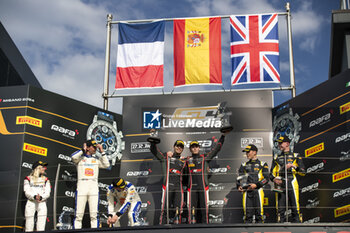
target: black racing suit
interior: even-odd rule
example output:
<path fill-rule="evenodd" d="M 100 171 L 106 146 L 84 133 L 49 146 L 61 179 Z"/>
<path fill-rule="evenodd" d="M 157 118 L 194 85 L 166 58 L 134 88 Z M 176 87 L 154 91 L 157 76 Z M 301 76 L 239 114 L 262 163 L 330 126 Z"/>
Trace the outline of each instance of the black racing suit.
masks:
<path fill-rule="evenodd" d="M 220 151 L 223 144 L 225 136 L 222 135 L 216 144 L 211 151 L 205 154 L 192 154 L 192 157 L 188 157 L 188 170 L 189 174 L 188 193 L 188 205 L 189 219 L 189 223 L 194 223 L 191 218 L 195 217 L 197 223 L 209 223 L 209 213 L 208 209 L 209 205 L 209 192 L 208 179 L 209 163 L 216 155 Z M 194 207 L 195 212 L 195 216 L 192 216 L 192 211 Z M 201 215 L 201 220 L 198 216 L 199 212 Z"/>
<path fill-rule="evenodd" d="M 161 161 L 163 173 L 166 176 L 163 176 L 162 194 L 161 209 L 160 224 L 164 224 L 167 223 L 165 216 L 166 216 L 166 206 L 167 202 L 166 197 L 166 188 L 168 182 L 169 192 L 168 190 L 169 200 L 169 221 L 173 221 L 175 217 L 176 213 L 176 209 L 178 209 L 179 219 L 179 223 L 181 223 L 181 214 L 183 210 L 184 197 L 183 182 L 183 172 L 186 165 L 186 160 L 180 159 L 180 155 L 174 152 L 173 157 L 168 157 L 166 152 L 164 153 L 160 152 L 155 143 L 151 143 L 151 152 L 157 159 Z M 168 163 L 169 165 L 169 174 L 168 172 Z"/>
<path fill-rule="evenodd" d="M 250 160 L 246 162 L 242 163 L 238 171 L 240 177 L 247 174 L 247 181 L 246 179 L 247 184 L 253 183 L 256 184 L 257 188 L 250 190 L 245 190 L 243 193 L 243 197 L 242 204 L 243 202 L 244 220 L 247 223 L 253 223 L 253 217 L 255 214 L 255 222 L 263 222 L 263 216 L 264 192 L 262 188 L 264 185 L 268 183 L 269 172 L 267 163 L 257 159 L 255 160 Z M 237 188 L 242 185 L 243 180 L 237 180 Z"/>
<path fill-rule="evenodd" d="M 288 152 L 284 152 L 279 155 L 275 155 L 273 159 L 271 167 L 270 176 L 271 181 L 277 177 L 281 177 L 283 181 L 282 186 L 283 192 L 276 193 L 276 199 L 278 210 L 278 222 L 285 222 L 286 220 L 285 211 L 286 213 L 286 195 L 285 188 L 286 190 L 285 173 L 285 164 L 290 163 L 297 167 L 295 169 L 291 167 L 287 170 L 288 200 L 288 209 L 291 209 L 292 217 L 291 222 L 300 222 L 302 221 L 300 213 L 299 196 L 299 185 L 297 179 L 297 174 L 303 176 L 305 175 L 305 167 L 301 157 L 298 157 L 298 153 Z"/>

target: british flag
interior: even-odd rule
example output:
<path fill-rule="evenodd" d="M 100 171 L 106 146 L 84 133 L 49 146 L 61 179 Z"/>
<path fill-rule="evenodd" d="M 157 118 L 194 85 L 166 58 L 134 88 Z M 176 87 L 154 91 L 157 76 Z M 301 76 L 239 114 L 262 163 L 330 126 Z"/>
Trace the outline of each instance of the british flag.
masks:
<path fill-rule="evenodd" d="M 232 16 L 230 17 L 231 39 L 231 50 L 232 70 L 231 83 L 232 85 L 252 83 L 272 83 L 280 82 L 279 67 L 279 52 L 278 29 L 278 14 L 273 14 L 263 15 Z"/>

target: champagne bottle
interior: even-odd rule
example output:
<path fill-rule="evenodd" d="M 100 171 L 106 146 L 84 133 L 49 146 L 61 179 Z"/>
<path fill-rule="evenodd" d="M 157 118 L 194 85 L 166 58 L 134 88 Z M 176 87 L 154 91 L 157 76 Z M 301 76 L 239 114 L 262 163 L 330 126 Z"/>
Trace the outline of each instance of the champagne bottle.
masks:
<path fill-rule="evenodd" d="M 195 210 L 195 208 L 196 207 L 192 206 L 192 213 L 191 224 L 196 224 Z"/>
<path fill-rule="evenodd" d="M 176 211 L 175 215 L 174 224 L 179 224 L 179 209 L 180 208 L 176 207 Z"/>

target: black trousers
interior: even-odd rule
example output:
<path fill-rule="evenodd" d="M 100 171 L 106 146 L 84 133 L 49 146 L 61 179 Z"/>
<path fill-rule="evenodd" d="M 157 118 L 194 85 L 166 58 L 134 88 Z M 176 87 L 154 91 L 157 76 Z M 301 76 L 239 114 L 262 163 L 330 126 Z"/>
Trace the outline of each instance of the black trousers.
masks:
<path fill-rule="evenodd" d="M 196 219 L 196 223 L 204 223 L 208 224 L 209 222 L 209 208 L 208 210 L 209 204 L 209 187 L 204 187 L 206 188 L 200 189 L 190 190 L 188 194 L 188 203 L 189 219 L 190 223 L 193 223 L 192 220 L 194 218 Z M 192 211 L 194 207 L 195 212 L 195 216 L 194 217 Z"/>
<path fill-rule="evenodd" d="M 291 215 L 292 213 L 291 219 L 288 219 L 289 221 L 294 222 L 301 222 L 300 208 L 299 201 L 299 187 L 297 181 L 293 181 L 288 183 L 288 210 L 291 210 Z M 278 203 L 278 217 L 279 221 L 277 221 L 282 223 L 286 221 L 286 193 L 285 191 L 281 193 L 276 193 L 276 199 Z"/>
<path fill-rule="evenodd" d="M 169 222 L 173 223 L 176 213 L 176 209 L 178 209 L 179 213 L 179 223 L 181 223 L 181 214 L 183 211 L 183 202 L 184 196 L 182 188 L 179 184 L 175 186 L 169 185 L 169 193 L 168 191 L 169 199 Z M 167 207 L 166 192 L 166 188 L 167 187 L 163 186 L 162 191 L 162 198 L 161 209 L 160 224 L 166 224 L 167 222 L 166 215 L 167 217 L 167 212 L 166 205 Z"/>
<path fill-rule="evenodd" d="M 263 222 L 263 212 L 264 194 L 263 189 L 255 189 L 251 191 L 247 191 L 243 193 L 243 198 L 242 203 L 243 201 L 244 218 L 244 222 L 247 223 L 252 223 L 253 221 L 253 217 L 255 214 L 255 220 L 258 224 L 259 223 Z"/>

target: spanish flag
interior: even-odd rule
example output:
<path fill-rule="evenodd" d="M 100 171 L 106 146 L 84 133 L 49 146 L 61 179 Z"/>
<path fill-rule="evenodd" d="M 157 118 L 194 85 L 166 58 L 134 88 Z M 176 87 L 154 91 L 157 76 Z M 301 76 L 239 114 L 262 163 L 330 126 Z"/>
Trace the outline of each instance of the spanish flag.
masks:
<path fill-rule="evenodd" d="M 174 86 L 201 84 L 222 84 L 221 55 L 221 17 L 216 17 L 214 18 L 204 18 L 188 19 L 174 20 Z"/>

